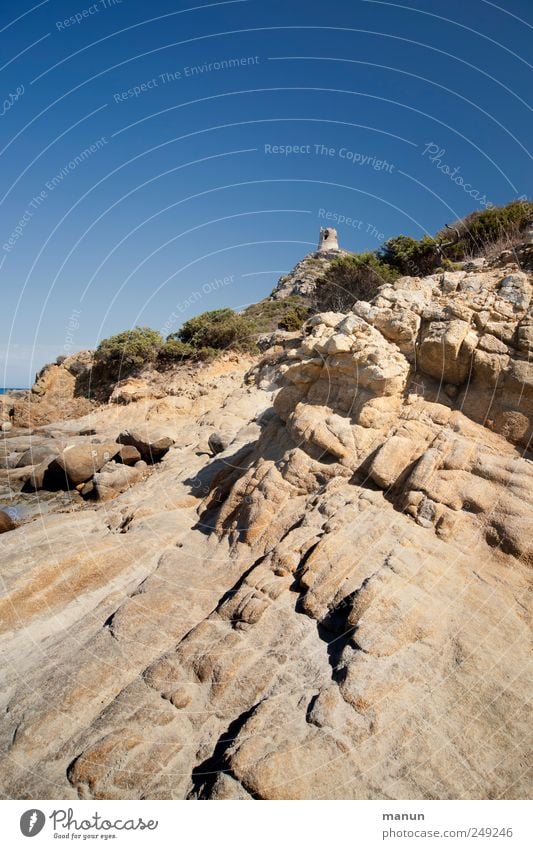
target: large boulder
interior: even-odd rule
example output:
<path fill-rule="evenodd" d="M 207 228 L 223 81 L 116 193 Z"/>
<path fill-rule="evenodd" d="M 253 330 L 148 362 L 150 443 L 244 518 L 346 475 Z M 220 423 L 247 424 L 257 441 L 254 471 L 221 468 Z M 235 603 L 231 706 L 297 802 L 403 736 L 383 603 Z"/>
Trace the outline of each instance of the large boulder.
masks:
<path fill-rule="evenodd" d="M 122 445 L 131 445 L 138 449 L 141 455 L 142 459 L 149 463 L 158 462 L 167 452 L 174 443 L 174 438 L 167 433 L 155 428 L 147 427 L 142 427 L 137 429 L 127 430 L 121 433 L 117 438 L 117 442 Z"/>
<path fill-rule="evenodd" d="M 45 483 L 58 485 L 65 484 L 76 486 L 87 481 L 109 461 L 117 454 L 120 449 L 117 443 L 94 443 L 74 445 L 66 448 L 53 460 L 48 467 Z"/>

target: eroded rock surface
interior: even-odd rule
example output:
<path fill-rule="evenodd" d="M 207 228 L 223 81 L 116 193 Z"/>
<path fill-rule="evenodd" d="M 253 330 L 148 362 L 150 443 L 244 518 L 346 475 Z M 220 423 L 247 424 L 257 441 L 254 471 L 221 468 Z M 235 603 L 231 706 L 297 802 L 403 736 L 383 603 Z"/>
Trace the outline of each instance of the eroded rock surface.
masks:
<path fill-rule="evenodd" d="M 94 430 L 102 445 L 116 433 L 153 428 L 171 440 L 159 462 L 146 473 L 112 461 L 94 475 L 108 500 L 70 507 L 3 534 L 2 649 L 4 674 L 1 742 L 4 795 L 25 798 L 523 798 L 528 792 L 527 751 L 532 487 L 533 467 L 526 446 L 531 427 L 530 278 L 513 267 L 402 279 L 347 315 L 329 313 L 311 318 L 300 338 L 277 339 L 260 362 L 229 361 L 204 367 L 191 387 L 100 409 L 75 426 Z M 208 447 L 213 432 L 225 433 L 215 457 Z"/>

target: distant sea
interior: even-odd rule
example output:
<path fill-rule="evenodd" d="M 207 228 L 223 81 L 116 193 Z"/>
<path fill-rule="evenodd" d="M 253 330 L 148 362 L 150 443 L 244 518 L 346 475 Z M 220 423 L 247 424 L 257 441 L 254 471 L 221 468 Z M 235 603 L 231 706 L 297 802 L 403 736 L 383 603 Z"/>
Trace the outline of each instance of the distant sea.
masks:
<path fill-rule="evenodd" d="M 27 389 L 26 388 L 16 387 L 7 387 L 5 388 L 0 388 L 0 395 L 6 394 L 13 391 L 27 391 Z"/>

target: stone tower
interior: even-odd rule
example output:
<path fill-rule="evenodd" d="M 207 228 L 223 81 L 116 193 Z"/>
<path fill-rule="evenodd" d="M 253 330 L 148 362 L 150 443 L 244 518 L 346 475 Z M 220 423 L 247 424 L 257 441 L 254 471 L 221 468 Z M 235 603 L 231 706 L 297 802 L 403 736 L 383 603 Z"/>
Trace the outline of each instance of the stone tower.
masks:
<path fill-rule="evenodd" d="M 318 252 L 338 251 L 339 249 L 337 234 L 336 229 L 330 228 L 321 228 L 318 247 Z"/>

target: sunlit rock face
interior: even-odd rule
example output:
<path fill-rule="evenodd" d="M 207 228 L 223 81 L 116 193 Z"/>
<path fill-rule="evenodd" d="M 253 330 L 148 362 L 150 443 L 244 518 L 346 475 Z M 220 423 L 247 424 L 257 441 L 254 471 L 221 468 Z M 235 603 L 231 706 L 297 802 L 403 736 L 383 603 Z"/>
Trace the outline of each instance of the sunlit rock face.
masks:
<path fill-rule="evenodd" d="M 165 434 L 165 454 L 144 460 L 140 475 L 123 471 L 116 457 L 94 474 L 102 496 L 3 532 L 2 648 L 5 672 L 1 745 L 4 794 L 20 798 L 298 798 L 523 798 L 528 791 L 521 745 L 530 730 L 527 703 L 529 644 L 528 568 L 532 559 L 530 530 L 533 467 L 526 451 L 532 420 L 531 277 L 511 265 L 400 279 L 346 314 L 326 313 L 312 317 L 300 334 L 275 334 L 260 359 L 236 358 L 138 383 L 115 404 L 95 408 L 87 418 L 56 424 L 52 439 L 109 446 L 123 433 L 153 432 L 137 450 Z"/>

